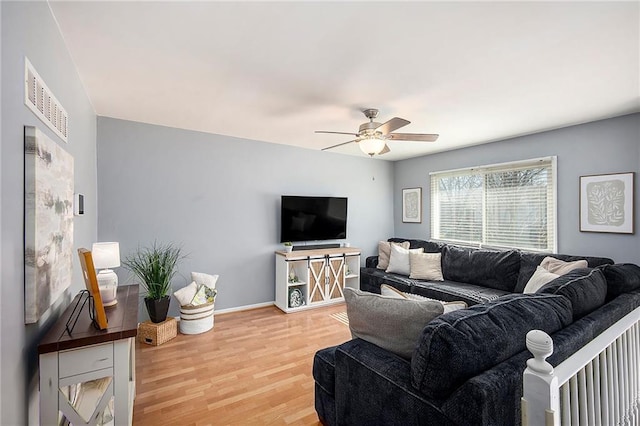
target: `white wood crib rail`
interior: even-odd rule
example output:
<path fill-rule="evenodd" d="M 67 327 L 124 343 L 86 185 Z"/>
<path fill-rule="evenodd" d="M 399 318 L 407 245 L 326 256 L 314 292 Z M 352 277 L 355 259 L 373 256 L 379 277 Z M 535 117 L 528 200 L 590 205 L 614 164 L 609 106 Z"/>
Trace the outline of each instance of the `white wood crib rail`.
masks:
<path fill-rule="evenodd" d="M 527 367 L 523 375 L 522 426 L 557 425 L 569 426 L 584 425 L 592 426 L 627 425 L 640 425 L 640 308 L 636 308 L 563 362 L 554 368 L 545 360 L 553 351 L 553 342 L 550 336 L 539 330 L 530 331 L 526 338 L 527 348 L 535 356 L 527 361 Z"/>

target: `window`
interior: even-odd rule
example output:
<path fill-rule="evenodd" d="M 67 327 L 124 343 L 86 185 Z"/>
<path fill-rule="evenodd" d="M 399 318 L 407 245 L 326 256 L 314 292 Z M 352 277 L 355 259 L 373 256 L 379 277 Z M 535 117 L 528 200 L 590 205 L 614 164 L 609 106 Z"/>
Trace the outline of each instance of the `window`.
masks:
<path fill-rule="evenodd" d="M 528 250 L 556 252 L 556 157 L 547 157 L 538 159 L 458 170 L 431 173 L 431 226 L 432 238 L 436 239 L 481 246 L 485 245 L 500 247 L 520 248 Z"/>

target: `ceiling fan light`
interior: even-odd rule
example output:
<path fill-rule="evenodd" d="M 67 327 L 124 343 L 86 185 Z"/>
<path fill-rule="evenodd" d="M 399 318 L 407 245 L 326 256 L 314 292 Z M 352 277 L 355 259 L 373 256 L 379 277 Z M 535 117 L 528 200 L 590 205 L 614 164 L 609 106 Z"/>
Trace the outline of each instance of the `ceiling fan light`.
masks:
<path fill-rule="evenodd" d="M 366 154 L 372 156 L 380 153 L 384 148 L 387 142 L 383 139 L 375 137 L 370 137 L 360 140 L 359 143 L 360 149 Z"/>

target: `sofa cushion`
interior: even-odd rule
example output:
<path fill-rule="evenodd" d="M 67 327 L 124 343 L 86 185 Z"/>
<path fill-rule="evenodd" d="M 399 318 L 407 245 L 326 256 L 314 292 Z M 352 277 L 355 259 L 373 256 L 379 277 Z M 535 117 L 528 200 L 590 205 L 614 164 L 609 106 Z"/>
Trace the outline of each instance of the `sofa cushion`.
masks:
<path fill-rule="evenodd" d="M 582 317 L 604 304 L 607 292 L 607 283 L 603 273 L 600 269 L 595 269 L 583 268 L 572 271 L 567 274 L 563 275 L 548 283 L 538 290 L 537 293 L 542 294 L 552 294 L 561 295 L 571 300 L 574 320 Z"/>
<path fill-rule="evenodd" d="M 455 282 L 454 281 L 428 282 L 415 280 L 411 280 L 410 293 L 434 299 L 446 301 L 463 301 L 470 305 L 487 302 L 509 294 L 510 292 L 472 284 Z M 386 283 L 392 283 L 396 287 L 396 281 L 387 280 Z"/>
<path fill-rule="evenodd" d="M 640 266 L 633 264 L 614 264 L 601 267 L 607 282 L 607 294 L 606 299 L 611 300 L 619 295 L 640 289 Z"/>
<path fill-rule="evenodd" d="M 501 290 L 512 292 L 517 282 L 520 266 L 520 256 L 518 252 L 513 250 L 501 251 L 494 251 L 481 249 L 465 248 L 450 245 L 446 245 L 443 249 L 442 265 L 444 278 L 448 280 L 479 285 Z"/>
<path fill-rule="evenodd" d="M 462 309 L 466 309 L 469 305 L 463 301 L 442 301 L 435 299 L 433 299 L 418 295 L 409 293 L 405 293 L 400 291 L 394 287 L 386 284 L 382 284 L 381 287 L 381 295 L 387 297 L 407 299 L 420 300 L 428 300 L 435 301 L 443 305 L 443 314 L 457 310 Z"/>
<path fill-rule="evenodd" d="M 441 259 L 441 253 L 418 253 L 410 252 L 410 272 L 409 277 L 413 279 L 429 280 L 434 281 L 443 281 L 444 279 L 442 274 Z"/>
<path fill-rule="evenodd" d="M 440 403 L 426 399 L 412 388 L 410 361 L 361 339 L 354 339 L 340 345 L 336 351 L 336 423 L 323 424 L 327 426 L 340 425 L 364 426 L 387 425 L 417 426 L 426 424 L 441 426 L 455 426 L 439 408 Z"/>
<path fill-rule="evenodd" d="M 385 271 L 375 268 L 361 268 L 360 273 L 360 289 L 368 292 L 380 294 L 380 286 L 385 283 L 392 283 L 393 286 L 404 292 L 410 292 L 412 284 L 415 281 L 405 276 L 387 273 Z"/>
<path fill-rule="evenodd" d="M 398 245 L 408 250 L 410 244 L 408 241 L 396 242 L 391 242 L 379 241 L 378 246 L 378 262 L 376 266 L 379 269 L 386 270 L 389 264 L 390 257 L 391 253 L 391 245 L 393 244 Z"/>
<path fill-rule="evenodd" d="M 443 313 L 443 306 L 440 302 L 427 300 L 423 301 L 386 297 L 346 287 L 344 293 L 350 327 L 353 338 L 361 338 L 405 358 L 410 358 L 414 350 L 419 336 L 426 324 Z"/>
<path fill-rule="evenodd" d="M 377 268 L 377 266 L 379 262 L 379 256 L 377 255 L 375 256 L 370 256 L 366 257 L 365 262 L 365 267 L 368 268 Z"/>
<path fill-rule="evenodd" d="M 449 313 L 433 320 L 425 327 L 412 360 L 412 385 L 428 396 L 439 399 L 443 399 L 470 378 L 526 349 L 525 338 L 527 332 L 533 329 L 539 329 L 551 334 L 572 323 L 571 303 L 566 297 L 546 294 L 525 295 L 521 294 L 512 294 L 488 303 Z"/>
<path fill-rule="evenodd" d="M 416 249 L 406 249 L 397 245 L 393 244 L 391 246 L 391 253 L 390 257 L 389 264 L 386 270 L 387 273 L 395 273 L 407 276 L 410 274 L 410 253 L 422 253 L 423 249 L 422 248 Z"/>
<path fill-rule="evenodd" d="M 528 252 L 520 252 L 520 270 L 515 289 L 512 291 L 521 293 L 529 280 L 534 273 L 536 269 L 547 256 L 551 256 L 557 259 L 569 262 L 583 259 L 588 261 L 588 267 L 593 268 L 602 265 L 615 263 L 611 259 L 607 258 L 587 256 L 578 256 L 559 254 L 545 254 Z"/>
<path fill-rule="evenodd" d="M 409 242 L 409 248 L 411 249 L 422 248 L 425 253 L 440 253 L 445 244 L 436 242 L 423 240 L 413 239 L 391 238 L 387 240 L 390 242 L 401 242 L 405 241 Z"/>
<path fill-rule="evenodd" d="M 538 291 L 541 287 L 559 277 L 560 275 L 549 271 L 542 266 L 538 266 L 535 272 L 525 287 L 522 293 L 529 294 L 534 293 Z"/>

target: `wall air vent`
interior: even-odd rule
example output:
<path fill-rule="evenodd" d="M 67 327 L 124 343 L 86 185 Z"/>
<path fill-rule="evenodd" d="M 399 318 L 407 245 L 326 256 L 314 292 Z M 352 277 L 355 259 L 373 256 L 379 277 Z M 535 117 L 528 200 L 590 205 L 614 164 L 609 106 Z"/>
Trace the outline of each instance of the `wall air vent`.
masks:
<path fill-rule="evenodd" d="M 59 136 L 63 141 L 68 142 L 68 117 L 67 113 L 46 85 L 29 60 L 25 56 L 25 103 L 40 120 L 41 120 Z"/>

